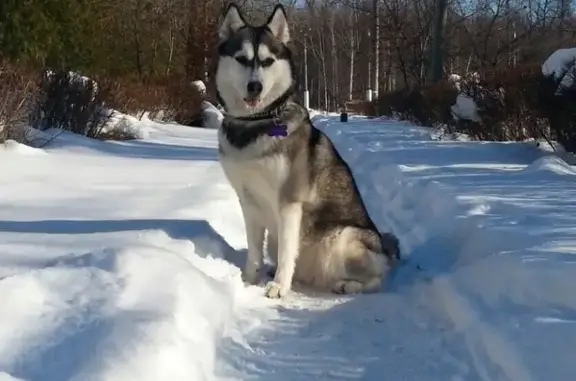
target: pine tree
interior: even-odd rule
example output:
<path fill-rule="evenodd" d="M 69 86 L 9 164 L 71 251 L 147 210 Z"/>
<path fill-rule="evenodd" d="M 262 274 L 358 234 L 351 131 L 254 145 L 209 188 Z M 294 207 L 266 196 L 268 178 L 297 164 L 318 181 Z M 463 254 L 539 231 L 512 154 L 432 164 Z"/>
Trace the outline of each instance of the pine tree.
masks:
<path fill-rule="evenodd" d="M 0 53 L 8 59 L 17 60 L 21 59 L 38 64 L 64 68 L 69 67 L 83 67 L 90 66 L 90 62 L 94 53 L 91 47 L 94 40 L 97 26 L 94 17 L 94 5 L 91 1 L 81 0 L 74 1 L 64 0 L 1 0 L 0 5 Z"/>

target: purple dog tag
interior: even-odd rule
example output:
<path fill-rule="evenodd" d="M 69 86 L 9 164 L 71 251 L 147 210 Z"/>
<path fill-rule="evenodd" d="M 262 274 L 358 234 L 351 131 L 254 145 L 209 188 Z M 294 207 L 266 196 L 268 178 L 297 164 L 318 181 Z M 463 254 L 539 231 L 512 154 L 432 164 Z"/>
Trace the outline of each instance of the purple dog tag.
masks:
<path fill-rule="evenodd" d="M 269 136 L 278 137 L 283 136 L 287 136 L 287 126 L 285 125 L 278 125 L 274 124 L 276 125 L 271 126 L 269 132 L 268 131 Z"/>

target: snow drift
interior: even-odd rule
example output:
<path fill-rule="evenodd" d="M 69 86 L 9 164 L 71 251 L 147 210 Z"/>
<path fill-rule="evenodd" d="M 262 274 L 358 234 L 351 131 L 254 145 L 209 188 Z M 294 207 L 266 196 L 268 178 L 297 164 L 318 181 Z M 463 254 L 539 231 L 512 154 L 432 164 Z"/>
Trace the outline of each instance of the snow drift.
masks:
<path fill-rule="evenodd" d="M 216 130 L 140 121 L 133 126 L 147 130 L 145 139 L 107 143 L 65 133 L 44 149 L 30 150 L 12 142 L 0 150 L 0 303 L 8 307 L 0 310 L 0 381 L 60 380 L 249 380 L 306 381 L 320 379 L 380 381 L 383 377 L 395 380 L 572 380 L 576 371 L 571 343 L 576 342 L 576 305 L 574 267 L 576 210 L 573 168 L 525 143 L 432 141 L 430 130 L 387 119 L 352 116 L 342 124 L 334 114 L 314 113 L 314 122 L 329 135 L 351 168 L 371 215 L 381 230 L 394 232 L 400 239 L 404 259 L 381 293 L 347 297 L 314 294 L 298 287 L 283 301 L 266 300 L 262 285 L 246 287 L 241 281 L 239 268 L 245 252 L 244 228 L 239 204 L 217 161 Z"/>

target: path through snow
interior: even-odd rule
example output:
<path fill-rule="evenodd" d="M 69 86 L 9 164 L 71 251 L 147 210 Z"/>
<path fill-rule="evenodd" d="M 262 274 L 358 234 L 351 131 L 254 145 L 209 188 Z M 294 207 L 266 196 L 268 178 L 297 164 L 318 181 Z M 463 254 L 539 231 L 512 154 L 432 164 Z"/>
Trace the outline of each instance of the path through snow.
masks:
<path fill-rule="evenodd" d="M 531 145 L 514 143 L 487 143 L 432 140 L 428 130 L 393 121 L 352 118 L 349 124 L 341 124 L 334 118 L 318 116 L 315 121 L 334 141 L 352 167 L 374 219 L 383 230 L 393 230 L 400 238 L 407 260 L 389 284 L 387 293 L 349 298 L 314 298 L 295 294 L 282 306 L 280 314 L 246 339 L 251 351 L 228 345 L 224 363 L 233 364 L 232 379 L 267 380 L 273 370 L 275 380 L 302 380 L 325 379 L 378 381 L 383 380 L 572 380 L 576 374 L 572 359 L 576 345 L 576 289 L 574 246 L 576 235 L 574 169 L 552 157 L 545 157 Z"/>
<path fill-rule="evenodd" d="M 383 293 L 350 297 L 310 295 L 298 290 L 283 301 L 265 300 L 261 287 L 243 287 L 238 268 L 224 259 L 239 263 L 245 246 L 240 208 L 216 160 L 215 131 L 146 122 L 147 139 L 119 143 L 95 142 L 65 133 L 47 150 L 32 150 L 12 145 L 0 150 L 0 299 L 0 311 L 0 380 L 265 380 L 491 380 L 573 380 L 576 376 L 573 356 L 576 345 L 576 256 L 576 197 L 574 169 L 526 144 L 434 141 L 427 130 L 392 121 L 352 117 L 347 125 L 339 123 L 336 117 L 318 115 L 314 121 L 329 134 L 353 170 L 374 220 L 384 230 L 392 230 L 399 236 L 406 259 Z"/>

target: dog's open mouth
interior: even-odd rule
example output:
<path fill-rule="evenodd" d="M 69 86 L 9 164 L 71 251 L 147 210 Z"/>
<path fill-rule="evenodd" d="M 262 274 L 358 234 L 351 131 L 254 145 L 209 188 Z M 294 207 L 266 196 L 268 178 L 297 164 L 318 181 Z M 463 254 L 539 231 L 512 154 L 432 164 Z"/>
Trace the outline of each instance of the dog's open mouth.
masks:
<path fill-rule="evenodd" d="M 250 107 L 254 108 L 255 107 L 260 103 L 260 99 L 258 98 L 250 98 L 246 97 L 248 98 L 244 98 L 245 103 Z"/>

